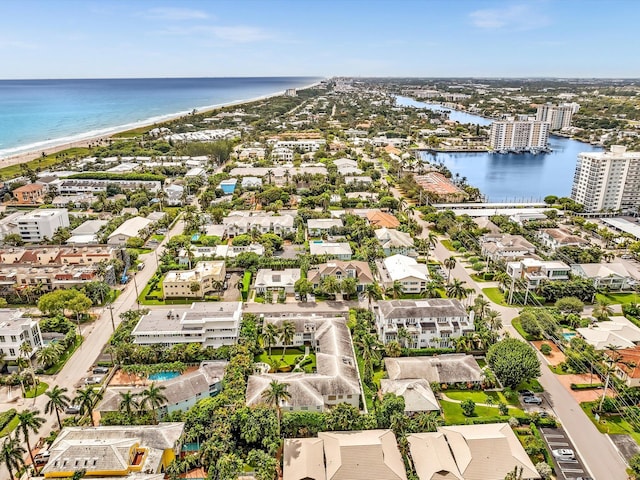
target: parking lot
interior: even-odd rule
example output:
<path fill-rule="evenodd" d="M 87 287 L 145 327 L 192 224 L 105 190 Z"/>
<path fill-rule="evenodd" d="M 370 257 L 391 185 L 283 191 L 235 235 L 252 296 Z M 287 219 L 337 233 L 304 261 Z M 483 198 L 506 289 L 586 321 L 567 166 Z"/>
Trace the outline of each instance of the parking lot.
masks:
<path fill-rule="evenodd" d="M 541 428 L 540 432 L 550 451 L 561 449 L 569 449 L 573 450 L 575 459 L 554 457 L 554 466 L 558 480 L 572 480 L 579 477 L 590 478 L 588 473 L 574 446 L 562 428 Z"/>

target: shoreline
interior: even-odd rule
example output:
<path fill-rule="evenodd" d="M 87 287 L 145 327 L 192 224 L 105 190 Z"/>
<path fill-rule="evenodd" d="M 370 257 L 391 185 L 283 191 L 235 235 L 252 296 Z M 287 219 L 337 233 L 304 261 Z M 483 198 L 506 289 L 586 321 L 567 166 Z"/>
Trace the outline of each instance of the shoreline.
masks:
<path fill-rule="evenodd" d="M 238 106 L 284 95 L 285 91 L 276 92 L 255 97 L 217 104 L 195 107 L 191 109 L 149 118 L 141 121 L 110 127 L 105 127 L 106 132 L 93 135 L 89 132 L 81 133 L 76 135 L 77 139 L 70 140 L 68 136 L 48 141 L 39 142 L 43 146 L 34 146 L 22 152 L 0 158 L 0 168 L 21 164 L 37 159 L 41 154 L 50 155 L 72 148 L 87 148 L 90 144 L 101 143 L 111 138 L 116 134 L 139 128 L 163 124 L 167 122 L 188 116 L 194 109 L 198 114 L 206 113 L 230 106 Z M 320 84 L 320 80 L 296 89 L 301 90 L 312 88 Z M 48 142 L 52 145 L 45 146 Z M 13 147 L 18 149 L 21 147 Z"/>

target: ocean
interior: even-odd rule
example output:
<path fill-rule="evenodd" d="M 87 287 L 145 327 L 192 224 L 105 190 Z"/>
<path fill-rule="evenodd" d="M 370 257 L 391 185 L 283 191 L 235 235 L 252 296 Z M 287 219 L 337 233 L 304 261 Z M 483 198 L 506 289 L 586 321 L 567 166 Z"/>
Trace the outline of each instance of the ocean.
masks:
<path fill-rule="evenodd" d="M 241 78 L 165 78 L 143 79 L 75 79 L 53 80 L 0 80 L 0 158 L 72 142 L 164 120 L 176 115 L 189 113 L 194 109 L 201 109 L 282 92 L 289 88 L 300 88 L 322 80 L 314 77 L 245 77 Z"/>

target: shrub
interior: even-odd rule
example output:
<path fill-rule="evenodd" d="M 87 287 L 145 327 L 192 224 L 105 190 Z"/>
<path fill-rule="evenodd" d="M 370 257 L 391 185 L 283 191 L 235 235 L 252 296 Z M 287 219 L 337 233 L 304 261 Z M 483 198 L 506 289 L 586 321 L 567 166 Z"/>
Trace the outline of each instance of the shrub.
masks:
<path fill-rule="evenodd" d="M 465 400 L 460 403 L 463 414 L 466 415 L 464 416 L 470 417 L 474 415 L 475 413 L 475 404 L 472 400 L 468 399 Z"/>
<path fill-rule="evenodd" d="M 546 356 L 550 355 L 552 353 L 552 349 L 550 345 L 545 343 L 546 344 L 542 344 L 540 348 L 541 353 Z"/>
<path fill-rule="evenodd" d="M 551 478 L 552 472 L 552 468 L 545 462 L 540 462 L 535 465 L 536 469 L 542 478 L 544 480 L 548 480 Z"/>
<path fill-rule="evenodd" d="M 10 409 L 10 410 L 0 413 L 0 430 L 4 429 L 11 421 L 17 414 L 17 413 L 16 409 Z"/>
<path fill-rule="evenodd" d="M 510 417 L 508 421 L 509 425 L 513 428 L 519 427 L 520 423 L 518 419 L 514 417 Z"/>
<path fill-rule="evenodd" d="M 504 416 L 508 415 L 509 410 L 507 405 L 503 402 L 499 402 L 498 404 L 498 408 L 501 416 L 502 415 Z"/>

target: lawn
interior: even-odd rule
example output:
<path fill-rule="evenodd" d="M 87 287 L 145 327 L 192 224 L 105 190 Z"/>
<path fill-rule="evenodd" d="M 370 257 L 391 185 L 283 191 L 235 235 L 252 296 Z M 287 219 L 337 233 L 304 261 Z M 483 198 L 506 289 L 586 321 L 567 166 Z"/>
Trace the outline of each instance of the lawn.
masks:
<path fill-rule="evenodd" d="M 504 296 L 500 288 L 496 287 L 492 287 L 490 288 L 486 288 L 482 289 L 483 294 L 491 301 L 499 305 L 507 306 Z"/>
<path fill-rule="evenodd" d="M 0 179 L 14 178 L 22 173 L 22 169 L 25 166 L 34 170 L 44 170 L 50 167 L 58 164 L 75 157 L 81 158 L 89 155 L 90 151 L 88 148 L 80 147 L 68 149 L 42 157 L 42 156 L 36 158 L 28 162 L 21 164 L 17 164 L 5 167 L 0 169 Z"/>
<path fill-rule="evenodd" d="M 519 319 L 513 319 L 511 323 L 512 325 L 525 340 L 530 341 L 534 340 L 534 338 L 523 330 L 521 323 Z"/>
<path fill-rule="evenodd" d="M 454 252 L 457 250 L 453 247 L 451 240 L 447 239 L 443 239 L 440 243 L 448 250 Z"/>
<path fill-rule="evenodd" d="M 49 385 L 47 383 L 43 382 L 39 382 L 36 389 L 31 388 L 33 389 L 26 390 L 25 398 L 33 398 L 38 396 L 42 394 L 47 390 Z"/>
<path fill-rule="evenodd" d="M 268 348 L 254 360 L 257 362 L 263 362 L 269 364 L 274 360 L 281 362 L 281 367 L 289 366 L 294 367 L 296 363 L 296 359 L 305 354 L 305 348 L 291 347 L 286 349 L 286 354 L 282 357 L 283 348 L 271 348 L 271 357 L 269 357 Z M 316 358 L 314 352 L 310 351 L 309 357 L 313 361 L 304 365 L 305 372 L 312 373 L 316 366 Z"/>
<path fill-rule="evenodd" d="M 446 424 L 451 425 L 464 424 L 471 423 L 470 420 L 475 419 L 488 418 L 493 417 L 502 421 L 507 421 L 512 416 L 525 416 L 524 412 L 518 408 L 510 407 L 508 416 L 500 416 L 499 411 L 497 407 L 490 407 L 476 406 L 475 411 L 475 415 L 472 417 L 466 417 L 462 412 L 461 405 L 457 403 L 440 400 L 440 404 L 445 420 Z"/>
<path fill-rule="evenodd" d="M 488 391 L 451 391 L 447 390 L 443 392 L 449 398 L 462 401 L 468 399 L 470 399 L 477 404 L 482 403 L 488 403 L 487 400 L 489 397 L 495 406 L 500 402 L 510 405 L 517 405 L 517 401 L 510 401 L 504 396 L 502 392 Z"/>
<path fill-rule="evenodd" d="M 163 235 L 157 234 L 155 234 L 151 236 L 151 239 L 155 240 L 160 243 L 164 240 L 165 236 Z"/>
<path fill-rule="evenodd" d="M 3 437 L 7 435 L 16 429 L 19 423 L 19 419 L 17 415 L 1 430 L 0 431 L 0 437 Z"/>
<path fill-rule="evenodd" d="M 635 431 L 629 422 L 620 416 L 614 416 L 602 418 L 597 422 L 591 410 L 595 402 L 584 402 L 579 405 L 601 433 L 608 434 L 628 434 L 640 445 L 640 432 Z"/>
<path fill-rule="evenodd" d="M 53 375 L 59 373 L 61 369 L 62 369 L 66 362 L 83 342 L 83 337 L 77 334 L 76 340 L 73 346 L 67 349 L 60 357 L 58 361 L 52 366 L 45 370 L 45 375 Z"/>
<path fill-rule="evenodd" d="M 537 379 L 532 379 L 528 381 L 520 384 L 519 384 L 516 390 L 518 391 L 525 390 L 529 390 L 533 392 L 539 393 L 544 391 L 543 387 L 541 385 L 538 381 Z"/>
<path fill-rule="evenodd" d="M 631 292 L 633 293 L 612 293 L 604 294 L 600 293 L 596 294 L 596 301 L 606 300 L 611 304 L 621 304 L 636 303 L 640 303 L 640 297 L 638 294 Z"/>
<path fill-rule="evenodd" d="M 470 275 L 473 280 L 477 282 L 489 282 L 494 280 L 492 280 L 483 278 L 485 277 L 474 273 Z"/>

